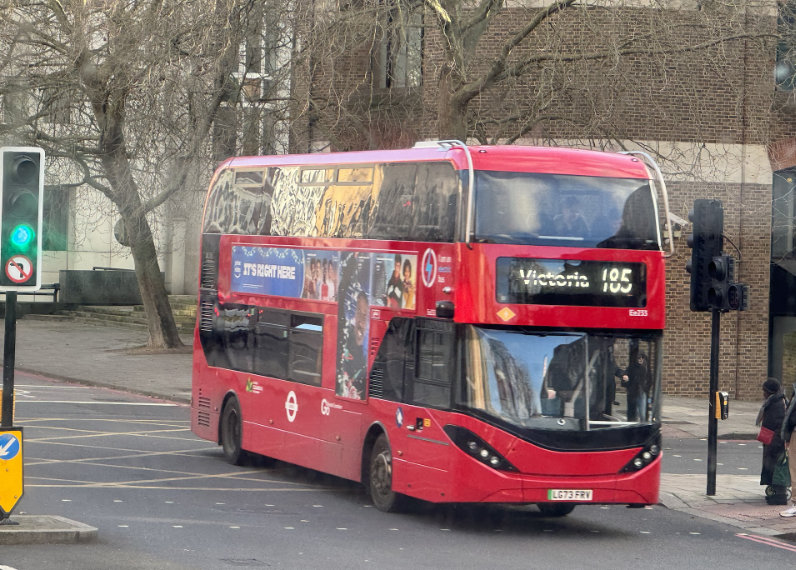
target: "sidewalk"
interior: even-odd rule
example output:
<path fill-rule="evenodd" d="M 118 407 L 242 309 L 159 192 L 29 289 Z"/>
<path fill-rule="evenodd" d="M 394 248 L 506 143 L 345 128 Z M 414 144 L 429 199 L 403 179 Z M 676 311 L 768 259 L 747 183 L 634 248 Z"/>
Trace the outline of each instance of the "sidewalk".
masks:
<path fill-rule="evenodd" d="M 184 403 L 190 402 L 191 384 L 191 354 L 189 348 L 177 353 L 159 353 L 143 349 L 147 339 L 146 331 L 111 324 L 90 324 L 66 318 L 28 316 L 17 322 L 15 370 L 44 375 L 64 380 L 109 387 Z M 751 475 L 717 475 L 716 496 L 705 496 L 707 474 L 662 474 L 660 501 L 665 507 L 732 525 L 748 533 L 796 539 L 796 518 L 782 518 L 777 514 L 787 507 L 766 505 L 756 471 Z M 668 438 L 707 438 L 707 400 L 668 396 L 663 400 L 663 426 L 664 446 Z M 729 419 L 718 422 L 719 440 L 753 440 L 757 432 L 755 420 L 761 402 L 730 401 Z M 192 338 L 184 336 L 183 341 L 190 347 Z"/>
<path fill-rule="evenodd" d="M 789 507 L 767 505 L 764 499 L 764 487 L 759 484 L 759 461 L 748 475 L 735 475 L 717 474 L 716 479 L 716 495 L 706 496 L 707 480 L 706 470 L 699 474 L 680 474 L 662 473 L 659 502 L 668 508 L 734 526 L 747 533 L 796 540 L 796 518 L 784 518 L 779 516 L 779 512 Z M 706 440 L 708 428 L 708 399 L 701 399 L 665 396 L 663 402 L 663 425 L 662 432 L 665 448 L 667 439 L 682 438 L 698 438 Z M 758 429 L 755 423 L 761 402 L 730 401 L 728 419 L 716 422 L 719 444 L 724 440 L 748 440 L 750 444 L 759 445 L 755 440 Z M 721 446 L 718 450 L 718 461 L 721 461 Z M 707 456 L 707 440 L 705 446 Z"/>
<path fill-rule="evenodd" d="M 192 336 L 182 336 L 186 348 L 179 352 L 159 352 L 146 349 L 147 330 L 117 325 L 112 322 L 93 324 L 62 317 L 28 315 L 17 322 L 15 370 L 40 374 L 64 380 L 119 389 L 190 404 L 192 360 L 191 350 Z M 4 331 L 0 330 L 0 338 L 4 337 Z"/>

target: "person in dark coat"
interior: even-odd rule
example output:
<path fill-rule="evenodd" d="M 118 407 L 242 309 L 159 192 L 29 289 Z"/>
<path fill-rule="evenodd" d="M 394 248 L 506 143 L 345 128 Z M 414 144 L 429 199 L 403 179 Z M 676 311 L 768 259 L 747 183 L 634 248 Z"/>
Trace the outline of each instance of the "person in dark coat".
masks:
<path fill-rule="evenodd" d="M 787 409 L 780 433 L 785 445 L 789 463 L 789 470 L 791 481 L 791 492 L 796 486 L 796 436 L 793 435 L 796 428 L 796 383 L 794 383 L 791 399 Z M 789 508 L 779 514 L 783 517 L 796 517 L 796 497 L 792 494 L 791 498 L 794 504 Z"/>
<path fill-rule="evenodd" d="M 787 505 L 786 487 L 778 485 L 773 485 L 773 475 L 777 460 L 784 451 L 785 447 L 780 433 L 786 410 L 785 399 L 780 383 L 775 378 L 768 378 L 763 384 L 763 392 L 765 400 L 758 415 L 756 423 L 773 431 L 774 436 L 770 444 L 763 446 L 763 459 L 760 484 L 768 486 L 766 490 L 766 500 L 769 505 Z"/>
<path fill-rule="evenodd" d="M 642 352 L 637 352 L 635 358 L 631 358 L 631 362 L 621 378 L 621 386 L 627 389 L 627 421 L 631 422 L 636 421 L 646 421 L 646 408 L 648 393 L 651 387 L 651 373 L 648 358 L 646 354 Z"/>

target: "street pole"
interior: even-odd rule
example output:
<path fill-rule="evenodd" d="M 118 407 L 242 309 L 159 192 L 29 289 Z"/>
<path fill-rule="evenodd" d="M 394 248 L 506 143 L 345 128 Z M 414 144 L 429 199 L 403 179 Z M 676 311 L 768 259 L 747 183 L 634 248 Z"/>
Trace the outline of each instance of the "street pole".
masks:
<path fill-rule="evenodd" d="M 716 397 L 719 383 L 718 375 L 719 368 L 720 310 L 712 309 L 711 332 L 710 375 L 709 398 L 708 437 L 707 496 L 713 496 L 716 492 L 717 437 Z"/>
<path fill-rule="evenodd" d="M 16 327 L 16 313 L 17 291 L 6 291 L 5 316 L 4 354 L 3 361 L 3 379 L 1 427 L 5 428 L 13 426 L 14 381 L 15 353 Z"/>

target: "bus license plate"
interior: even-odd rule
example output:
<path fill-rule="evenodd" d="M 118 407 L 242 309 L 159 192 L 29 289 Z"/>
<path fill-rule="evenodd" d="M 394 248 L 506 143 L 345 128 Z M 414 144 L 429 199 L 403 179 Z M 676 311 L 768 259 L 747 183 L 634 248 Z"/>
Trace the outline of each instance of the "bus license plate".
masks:
<path fill-rule="evenodd" d="M 555 501 L 591 501 L 593 496 L 593 491 L 590 489 L 548 489 L 548 500 Z"/>

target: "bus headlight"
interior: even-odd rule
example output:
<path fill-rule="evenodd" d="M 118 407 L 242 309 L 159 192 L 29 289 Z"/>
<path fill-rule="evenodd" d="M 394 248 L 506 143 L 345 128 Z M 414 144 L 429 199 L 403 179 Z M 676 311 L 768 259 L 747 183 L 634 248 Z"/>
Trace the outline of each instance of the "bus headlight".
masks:
<path fill-rule="evenodd" d="M 656 457 L 660 454 L 660 434 L 655 434 L 657 435 L 645 444 L 644 448 L 636 454 L 637 455 L 621 469 L 620 473 L 632 472 L 637 471 L 642 469 L 654 461 Z"/>
<path fill-rule="evenodd" d="M 446 425 L 443 429 L 450 438 L 452 442 L 470 456 L 493 469 L 505 471 L 519 471 L 493 448 L 482 439 L 471 431 L 459 426 L 451 425 Z"/>

